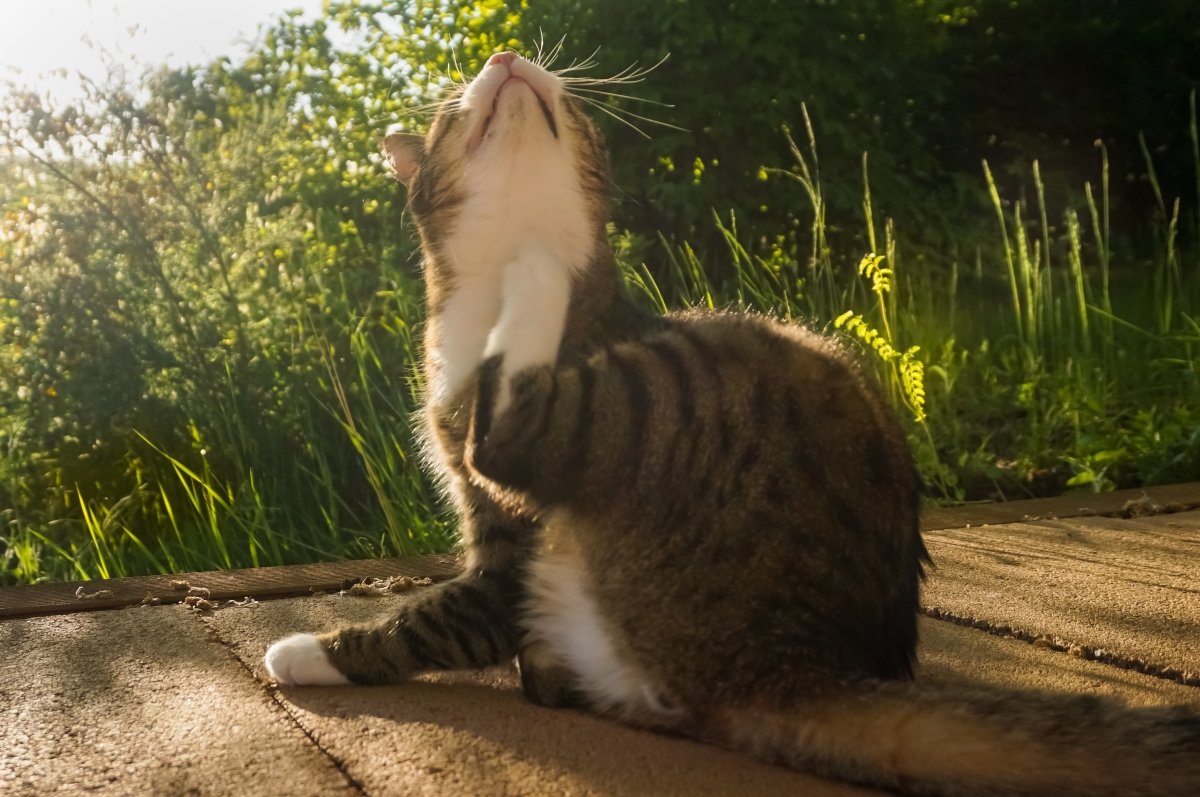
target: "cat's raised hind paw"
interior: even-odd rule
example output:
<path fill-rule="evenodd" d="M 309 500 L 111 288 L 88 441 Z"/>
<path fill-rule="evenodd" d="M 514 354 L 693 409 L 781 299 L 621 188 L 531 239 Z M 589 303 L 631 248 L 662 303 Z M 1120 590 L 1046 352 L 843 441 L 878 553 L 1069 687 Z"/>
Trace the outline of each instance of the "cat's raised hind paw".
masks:
<path fill-rule="evenodd" d="M 299 633 L 284 638 L 271 645 L 264 656 L 264 665 L 271 679 L 282 685 L 347 685 L 352 682 L 332 664 L 324 647 L 318 638 L 311 634 Z"/>

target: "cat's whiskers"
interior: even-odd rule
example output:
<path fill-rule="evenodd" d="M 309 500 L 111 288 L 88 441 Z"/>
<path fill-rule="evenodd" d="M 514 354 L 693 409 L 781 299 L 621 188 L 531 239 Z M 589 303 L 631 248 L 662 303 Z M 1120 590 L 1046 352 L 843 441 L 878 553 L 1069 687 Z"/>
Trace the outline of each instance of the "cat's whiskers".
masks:
<path fill-rule="evenodd" d="M 672 108 L 677 107 L 673 104 L 667 103 L 658 100 L 626 94 L 579 86 L 573 86 L 569 92 L 575 96 L 578 96 L 577 92 L 582 92 L 627 100 L 649 104 L 667 108 Z"/>
<path fill-rule="evenodd" d="M 569 91 L 572 96 L 606 114 L 639 133 L 643 137 L 647 139 L 653 138 L 631 120 L 688 133 L 687 129 L 671 123 L 633 112 L 628 109 L 609 105 L 595 98 L 576 93 L 577 89 Z M 644 100 L 648 102 L 673 107 L 653 100 Z M 603 95 L 609 92 L 596 92 Z"/>
<path fill-rule="evenodd" d="M 440 108 L 446 108 L 452 111 L 458 109 L 461 104 L 461 99 L 455 98 L 450 100 L 436 101 L 406 108 L 400 111 L 400 115 L 404 118 L 408 118 L 422 116 L 426 116 Z"/>
<path fill-rule="evenodd" d="M 463 78 L 463 70 L 457 58 L 457 51 L 452 47 L 449 54 L 450 58 L 450 62 L 444 76 L 449 79 L 452 84 L 466 86 L 465 78 Z M 461 84 L 454 77 L 455 74 L 459 75 L 462 80 Z"/>
<path fill-rule="evenodd" d="M 535 44 L 532 62 L 554 75 L 562 82 L 565 92 L 630 128 L 648 140 L 653 138 L 638 123 L 686 132 L 686 128 L 602 101 L 606 98 L 617 101 L 626 101 L 664 108 L 674 108 L 674 105 L 657 100 L 611 90 L 607 87 L 639 83 L 665 62 L 666 56 L 650 67 L 639 67 L 636 62 L 609 78 L 590 77 L 566 74 L 595 68 L 599 47 L 586 57 L 558 70 L 549 67 L 561 56 L 565 41 L 564 37 L 547 50 L 543 39 Z M 435 86 L 437 99 L 404 109 L 401 114 L 405 118 L 423 117 L 440 109 L 456 111 L 461 107 L 463 92 L 469 83 L 455 79 L 454 74 L 463 75 L 455 52 L 451 52 L 451 65 L 445 72 L 439 71 L 436 76 L 439 80 Z M 446 96 L 457 92 L 459 96 Z"/>
<path fill-rule="evenodd" d="M 617 85 L 643 82 L 645 78 L 664 64 L 670 57 L 669 53 L 665 55 L 656 63 L 647 67 L 640 67 L 637 61 L 610 77 L 604 78 L 580 77 L 576 76 L 564 77 L 566 73 L 595 67 L 594 57 L 598 49 L 584 61 L 553 72 L 566 83 L 574 85 Z"/>
<path fill-rule="evenodd" d="M 635 124 L 619 114 L 609 107 L 599 101 L 583 96 L 577 96 L 577 99 L 591 106 L 613 118 L 617 121 L 629 127 L 648 140 L 652 140 L 652 137 Z"/>
<path fill-rule="evenodd" d="M 546 70 L 551 72 L 551 67 L 556 59 L 561 55 L 563 47 L 565 43 L 565 35 L 559 39 L 557 43 L 548 51 L 544 51 L 544 33 L 539 32 L 539 40 L 536 46 L 536 55 L 532 62 Z"/>
<path fill-rule="evenodd" d="M 609 90 L 609 86 L 620 86 L 643 82 L 647 76 L 664 64 L 670 54 L 648 67 L 641 67 L 636 61 L 611 77 L 603 78 L 568 74 L 593 69 L 598 65 L 596 57 L 599 52 L 599 47 L 584 59 L 575 61 L 561 69 L 553 70 L 548 68 L 553 58 L 540 65 L 560 80 L 565 92 L 629 127 L 646 139 L 653 138 L 632 120 L 687 133 L 686 128 L 603 102 L 601 98 L 632 101 L 664 108 L 674 108 L 674 105 L 656 100 Z M 563 43 L 562 39 L 551 52 L 555 58 L 560 53 Z"/>
<path fill-rule="evenodd" d="M 586 57 L 581 60 L 573 60 L 568 66 L 558 70 L 548 70 L 560 77 L 570 72 L 582 71 L 595 68 L 598 64 L 596 57 L 600 50 L 598 47 Z"/>
<path fill-rule="evenodd" d="M 461 106 L 468 83 L 454 81 L 450 74 L 438 75 L 444 79 L 440 82 L 429 86 L 427 94 L 435 97 L 429 101 L 402 109 L 400 113 L 405 117 L 418 116 L 424 116 L 443 108 L 452 111 L 458 110 Z M 457 96 L 447 96 L 455 93 Z"/>

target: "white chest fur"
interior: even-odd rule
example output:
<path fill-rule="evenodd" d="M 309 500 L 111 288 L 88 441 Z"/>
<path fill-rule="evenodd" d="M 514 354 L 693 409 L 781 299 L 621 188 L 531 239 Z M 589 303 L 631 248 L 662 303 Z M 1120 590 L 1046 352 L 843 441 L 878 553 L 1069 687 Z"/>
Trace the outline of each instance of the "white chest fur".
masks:
<path fill-rule="evenodd" d="M 453 287 L 436 320 L 436 332 L 432 339 L 430 384 L 432 401 L 442 403 L 455 394 L 487 354 L 504 353 L 509 367 L 531 365 L 553 360 L 562 332 L 572 275 L 585 266 L 593 251 L 591 221 L 570 151 L 540 136 L 525 140 L 497 142 L 509 148 L 501 158 L 482 149 L 464 172 L 469 191 L 453 228 L 439 249 L 453 276 Z"/>
<path fill-rule="evenodd" d="M 489 334 L 499 317 L 501 300 L 499 285 L 501 274 L 477 275 L 466 283 L 457 285 L 433 320 L 430 354 L 430 399 L 436 407 L 444 405 L 464 383 L 481 361 Z"/>

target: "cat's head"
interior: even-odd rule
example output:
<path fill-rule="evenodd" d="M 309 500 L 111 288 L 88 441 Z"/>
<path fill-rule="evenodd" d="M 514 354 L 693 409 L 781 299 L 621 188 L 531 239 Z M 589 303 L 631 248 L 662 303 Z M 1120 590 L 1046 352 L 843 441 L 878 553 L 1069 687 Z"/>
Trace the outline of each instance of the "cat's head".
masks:
<path fill-rule="evenodd" d="M 455 224 L 464 203 L 473 195 L 518 202 L 535 187 L 542 194 L 573 181 L 589 209 L 590 226 L 603 225 L 607 215 L 610 181 L 606 150 L 600 133 L 581 107 L 581 102 L 566 91 L 563 79 L 511 51 L 493 55 L 480 73 L 460 92 L 442 102 L 425 137 L 401 132 L 388 134 L 383 147 L 396 177 L 409 187 L 409 207 L 424 237 L 437 238 Z"/>

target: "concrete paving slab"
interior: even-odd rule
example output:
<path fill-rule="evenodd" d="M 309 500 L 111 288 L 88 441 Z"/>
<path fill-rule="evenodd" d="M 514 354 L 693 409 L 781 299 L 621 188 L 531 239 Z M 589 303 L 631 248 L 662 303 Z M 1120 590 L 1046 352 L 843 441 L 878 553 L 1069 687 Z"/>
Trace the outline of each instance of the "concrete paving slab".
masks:
<path fill-rule="evenodd" d="M 281 690 L 276 694 L 302 727 L 373 797 L 400 795 L 506 797 L 513 795 L 651 795 L 666 797 L 747 794 L 764 796 L 866 797 L 885 793 L 838 784 L 763 764 L 738 754 L 681 739 L 631 729 L 578 712 L 542 709 L 522 699 L 515 670 L 505 667 L 482 672 L 429 675 L 401 686 L 362 688 L 302 688 Z M 245 663 L 261 673 L 261 656 L 270 642 L 288 632 L 322 630 L 342 622 L 361 622 L 386 613 L 403 598 L 355 598 L 347 595 L 265 602 L 251 612 L 217 612 L 207 621 Z"/>
<path fill-rule="evenodd" d="M 801 794 L 826 797 L 879 794 L 766 766 L 743 756 L 688 741 L 637 731 L 577 712 L 542 710 L 523 701 L 513 669 L 431 676 L 396 687 L 275 690 L 254 679 L 268 642 L 296 630 L 316 630 L 386 614 L 406 597 L 388 594 L 374 598 L 330 595 L 273 601 L 201 615 L 179 605 L 0 621 L 0 795 L 319 795 L 620 795 Z M 924 617 L 921 622 L 921 677 L 944 682 L 985 682 L 1009 687 L 1117 694 L 1135 703 L 1200 703 L 1200 660 L 1200 511 L 1132 520 L 1097 518 L 1031 522 L 927 533 L 938 567 L 929 581 L 925 602 L 952 622 L 983 626 L 989 633 Z M 1090 657 L 1175 678 L 1153 677 L 1084 658 Z"/>
<path fill-rule="evenodd" d="M 0 622 L 0 794 L 10 797 L 95 794 L 100 795 L 354 795 L 360 793 L 221 644 L 187 607 L 160 607 Z"/>
<path fill-rule="evenodd" d="M 688 795 L 732 794 L 836 796 L 878 794 L 769 767 L 742 756 L 697 743 L 636 731 L 573 711 L 553 711 L 530 706 L 520 697 L 515 672 L 505 667 L 483 673 L 430 676 L 401 686 L 373 688 L 304 688 L 280 690 L 276 696 L 320 745 L 371 795 Z M 946 623 L 922 618 L 921 677 L 946 682 L 982 682 L 1013 687 L 1114 694 L 1139 704 L 1200 702 L 1200 690 Z M 262 677 L 260 659 L 268 643 L 290 631 L 316 631 L 347 621 L 364 621 L 388 612 L 398 600 L 330 597 L 264 603 L 252 612 L 218 613 L 207 620 L 243 661 Z"/>
<path fill-rule="evenodd" d="M 926 539 L 936 566 L 922 598 L 936 616 L 1057 647 L 1200 686 L 1200 511 L 1136 519 L 1101 518 L 1055 520 L 927 532 Z"/>
<path fill-rule="evenodd" d="M 1136 705 L 1200 704 L 1200 689 L 1057 651 L 1011 638 L 998 637 L 976 630 L 922 617 L 919 624 L 920 636 L 918 677 L 946 684 L 984 684 L 1000 687 L 1115 696 Z"/>

